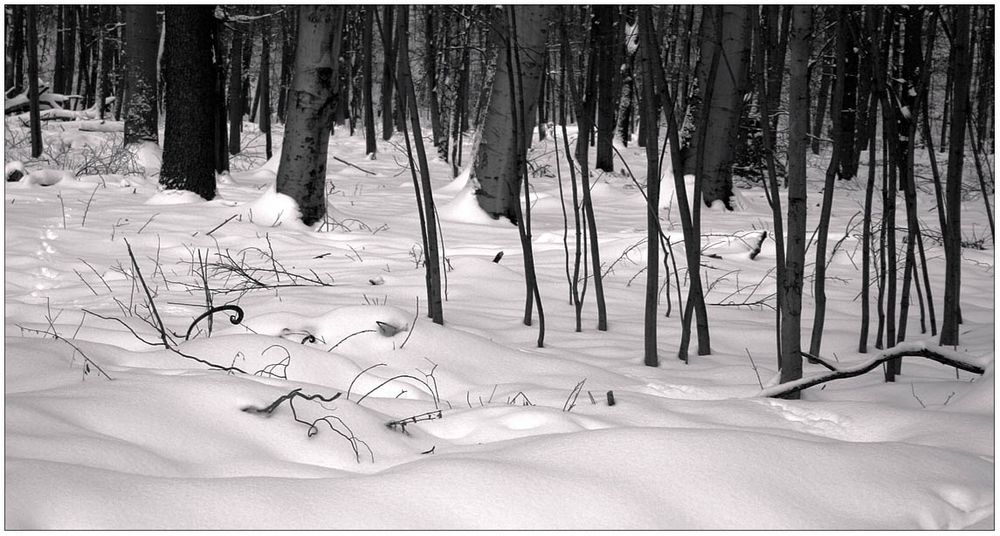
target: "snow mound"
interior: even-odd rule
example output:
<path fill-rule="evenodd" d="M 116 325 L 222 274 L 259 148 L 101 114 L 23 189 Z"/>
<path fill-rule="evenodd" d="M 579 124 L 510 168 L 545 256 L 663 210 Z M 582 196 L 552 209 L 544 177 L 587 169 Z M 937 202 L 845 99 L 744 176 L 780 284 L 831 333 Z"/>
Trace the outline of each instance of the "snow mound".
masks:
<path fill-rule="evenodd" d="M 285 194 L 277 193 L 274 185 L 270 185 L 257 200 L 247 205 L 246 216 L 253 222 L 259 225 L 273 227 L 281 226 L 287 228 L 302 229 L 306 230 L 310 229 L 301 222 L 301 212 L 295 200 Z"/>
<path fill-rule="evenodd" d="M 466 184 L 455 196 L 451 201 L 439 207 L 438 211 L 441 219 L 447 221 L 486 225 L 492 224 L 496 221 L 492 218 L 480 207 L 476 198 L 476 194 L 471 184 Z"/>

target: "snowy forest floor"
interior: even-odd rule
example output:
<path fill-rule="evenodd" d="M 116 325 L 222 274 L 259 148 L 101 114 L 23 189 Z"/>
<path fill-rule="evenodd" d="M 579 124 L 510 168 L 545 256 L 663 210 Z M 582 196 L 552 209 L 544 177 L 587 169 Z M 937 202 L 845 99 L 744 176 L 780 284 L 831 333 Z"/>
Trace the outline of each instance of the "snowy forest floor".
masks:
<path fill-rule="evenodd" d="M 808 389 L 797 402 L 755 396 L 778 377 L 774 343 L 774 242 L 769 238 L 752 261 L 748 241 L 773 225 L 762 188 L 739 181 L 735 211 L 703 210 L 702 247 L 713 355 L 675 359 L 681 324 L 674 274 L 660 306 L 660 368 L 642 366 L 646 214 L 642 195 L 626 173 L 599 173 L 593 187 L 610 329 L 599 333 L 591 283 L 578 334 L 569 297 L 556 153 L 551 137 L 531 148 L 533 244 L 546 320 L 546 346 L 535 348 L 536 328 L 522 325 L 524 291 L 522 257 L 515 226 L 483 215 L 466 180 L 452 180 L 449 163 L 431 160 L 447 275 L 444 327 L 427 319 L 419 226 L 412 182 L 400 141 L 380 142 L 376 160 L 365 159 L 363 137 L 337 132 L 330 142 L 330 218 L 319 232 L 295 223 L 293 204 L 272 192 L 278 156 L 265 164 L 261 137 L 246 123 L 246 149 L 213 201 L 157 189 L 155 153 L 132 158 L 112 148 L 122 133 L 80 131 L 80 122 L 48 122 L 44 130 L 47 160 L 27 162 L 26 129 L 8 120 L 5 161 L 24 160 L 31 174 L 5 185 L 5 529 L 299 528 L 422 528 L 897 529 L 992 528 L 994 524 L 994 252 L 970 160 L 961 231 L 972 247 L 963 249 L 961 351 L 989 363 L 983 377 L 908 357 L 896 383 L 884 384 L 881 371 Z M 836 183 L 823 355 L 846 365 L 867 359 L 858 352 L 861 220 L 867 152 L 857 180 Z M 942 312 L 944 264 L 928 167 L 918 169 L 921 213 L 938 321 Z M 682 236 L 669 177 L 663 181 L 662 223 L 672 242 L 686 298 Z M 815 229 L 828 154 L 810 159 L 809 229 Z M 200 322 L 185 342 L 188 325 L 206 309 L 206 295 L 214 305 L 237 304 L 247 313 L 240 325 L 229 324 L 227 312 Z M 177 351 L 163 349 L 140 273 Z M 643 148 L 619 147 L 640 182 L 646 178 Z M 920 329 L 918 307 L 911 305 L 907 341 L 937 341 Z M 808 341 L 814 302 L 806 289 L 802 340 Z M 186 356 L 247 372 L 216 371 Z M 281 402 L 270 414 L 244 411 Z M 566 160 L 558 162 L 569 202 Z M 805 376 L 825 370 L 807 362 Z M 906 226 L 901 193 L 898 226 Z"/>

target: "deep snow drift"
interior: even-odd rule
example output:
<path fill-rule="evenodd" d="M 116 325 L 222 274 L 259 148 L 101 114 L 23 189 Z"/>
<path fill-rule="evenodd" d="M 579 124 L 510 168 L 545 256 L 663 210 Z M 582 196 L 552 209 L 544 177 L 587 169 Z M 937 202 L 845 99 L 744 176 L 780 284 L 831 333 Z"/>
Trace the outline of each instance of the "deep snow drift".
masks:
<path fill-rule="evenodd" d="M 983 377 L 908 357 L 896 384 L 883 384 L 880 371 L 808 389 L 799 402 L 758 397 L 762 388 L 775 384 L 773 240 L 751 261 L 746 238 L 771 229 L 770 210 L 759 186 L 738 190 L 738 213 L 704 210 L 702 248 L 714 354 L 683 363 L 675 359 L 680 324 L 674 275 L 661 305 L 659 369 L 641 365 L 646 212 L 641 194 L 626 174 L 599 174 L 593 190 L 609 308 L 609 332 L 597 332 L 592 288 L 587 293 L 582 334 L 575 331 L 566 278 L 563 219 L 552 139 L 534 143 L 532 225 L 547 326 L 546 348 L 535 348 L 536 328 L 523 325 L 523 270 L 516 228 L 480 213 L 465 176 L 452 182 L 449 163 L 431 161 L 447 274 L 444 327 L 427 319 L 421 248 L 412 181 L 395 144 L 381 143 L 376 160 L 364 159 L 364 139 L 336 133 L 330 152 L 375 174 L 329 160 L 331 218 L 314 230 L 297 223 L 294 202 L 272 190 L 278 157 L 265 164 L 258 139 L 220 182 L 216 200 L 156 188 L 156 151 L 144 148 L 132 164 L 99 176 L 88 169 L 87 158 L 112 150 L 113 132 L 80 132 L 77 122 L 46 125 L 45 143 L 63 148 L 63 161 L 24 162 L 29 175 L 5 188 L 5 529 L 297 528 L 638 528 L 883 529 L 992 528 L 994 521 L 994 251 L 964 249 L 962 351 L 988 365 Z M 845 365 L 867 359 L 858 350 L 862 181 L 840 182 L 835 194 L 824 355 Z M 686 297 L 682 238 L 669 176 L 664 182 L 662 223 L 671 237 Z M 981 198 L 968 196 L 962 232 L 971 239 L 987 232 Z M 927 240 L 935 301 L 941 311 L 944 265 L 941 244 Z M 185 332 L 206 309 L 206 287 L 213 305 L 238 304 L 247 316 L 234 326 L 227 310 Z M 810 163 L 810 224 L 817 220 L 825 157 Z M 24 159 L 24 128 L 8 122 L 7 162 Z M 642 148 L 619 147 L 640 182 L 646 178 Z M 908 340 L 933 342 L 912 306 Z M 921 218 L 931 230 L 936 224 L 931 192 L 921 192 Z M 160 345 L 157 316 L 177 343 L 174 352 Z M 812 320 L 811 290 L 806 291 L 803 339 Z M 245 372 L 213 370 L 193 358 Z M 806 376 L 825 370 L 806 363 Z M 154 315 L 141 283 L 153 295 Z"/>

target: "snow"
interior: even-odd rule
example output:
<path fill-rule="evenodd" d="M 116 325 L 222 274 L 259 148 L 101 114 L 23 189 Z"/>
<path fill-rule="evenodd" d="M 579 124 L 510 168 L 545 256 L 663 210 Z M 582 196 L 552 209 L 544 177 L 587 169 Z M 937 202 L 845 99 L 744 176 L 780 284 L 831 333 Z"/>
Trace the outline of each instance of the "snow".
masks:
<path fill-rule="evenodd" d="M 468 171 L 453 180 L 448 162 L 430 162 L 446 262 L 445 325 L 428 319 L 419 225 L 408 171 L 394 144 L 380 141 L 376 159 L 364 160 L 364 137 L 332 137 L 329 199 L 332 225 L 302 226 L 294 200 L 274 190 L 279 155 L 264 163 L 262 148 L 219 179 L 219 198 L 210 202 L 188 192 L 159 190 L 155 179 L 161 156 L 155 143 L 135 148 L 135 171 L 75 176 L 56 161 L 21 158 L 23 148 L 7 147 L 4 170 L 24 169 L 27 177 L 5 186 L 5 529 L 993 529 L 995 516 L 994 368 L 995 288 L 993 250 L 964 249 L 962 346 L 941 351 L 986 368 L 984 375 L 961 372 L 922 358 L 906 357 L 897 383 L 884 384 L 879 371 L 810 388 L 796 401 L 760 397 L 777 379 L 773 332 L 774 254 L 770 210 L 760 187 L 740 189 L 736 212 L 704 208 L 701 243 L 714 354 L 678 362 L 679 310 L 674 274 L 659 309 L 660 368 L 642 365 L 646 211 L 642 196 L 626 173 L 595 174 L 592 192 L 605 272 L 610 331 L 597 332 L 592 284 L 585 299 L 582 332 L 577 334 L 566 281 L 562 207 L 555 177 L 531 176 L 533 242 L 546 318 L 546 347 L 536 348 L 537 325 L 523 326 L 524 284 L 521 250 L 515 227 L 480 211 Z M 864 196 L 863 181 L 840 181 L 832 221 L 824 358 L 847 370 L 875 355 L 857 353 L 860 232 L 852 218 Z M 71 155 L 104 147 L 114 132 L 79 132 L 82 120 L 45 125 L 46 143 L 61 143 Z M 665 171 L 660 216 L 687 289 L 673 179 Z M 184 341 L 190 323 L 206 309 L 202 262 L 206 263 L 213 305 L 238 304 L 246 314 L 240 325 L 229 322 L 230 310 L 199 322 Z M 944 265 L 941 244 L 925 239 L 939 321 Z M 971 196 L 963 206 L 963 235 L 982 234 L 986 221 L 981 199 Z M 125 240 L 176 347 L 164 350 Z M 937 339 L 921 332 L 917 307 L 911 306 L 907 343 L 912 350 L 933 346 Z M 818 203 L 828 153 L 810 162 L 809 205 Z M 644 149 L 619 146 L 640 184 L 646 175 Z M 552 139 L 536 141 L 533 155 L 554 170 Z M 306 397 L 340 395 L 330 403 L 294 395 L 268 414 L 256 412 L 295 390 Z M 802 340 L 808 340 L 814 300 L 806 289 Z M 27 139 L 19 122 L 8 122 L 8 141 Z M 932 188 L 919 188 L 921 207 L 934 207 Z M 333 156 L 363 164 L 374 176 L 335 162 Z M 765 229 L 769 235 L 752 261 L 749 248 Z M 821 365 L 804 363 L 806 377 L 826 371 Z M 930 209 L 920 214 L 925 226 L 937 225 Z M 214 370 L 190 357 L 240 371 Z M 810 234 L 819 211 L 810 209 Z"/>

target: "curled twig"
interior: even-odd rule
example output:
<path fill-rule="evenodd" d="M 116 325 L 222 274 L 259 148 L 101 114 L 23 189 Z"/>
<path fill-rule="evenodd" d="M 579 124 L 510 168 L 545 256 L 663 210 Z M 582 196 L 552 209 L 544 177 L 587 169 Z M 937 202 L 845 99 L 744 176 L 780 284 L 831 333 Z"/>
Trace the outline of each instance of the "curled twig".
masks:
<path fill-rule="evenodd" d="M 215 313 L 225 311 L 234 311 L 236 314 L 230 316 L 230 320 L 233 325 L 237 325 L 241 323 L 244 317 L 244 311 L 238 305 L 223 305 L 221 306 L 213 307 L 200 315 L 192 322 L 185 336 L 185 340 L 189 340 L 191 333 L 194 328 L 201 320 L 214 314 Z"/>

